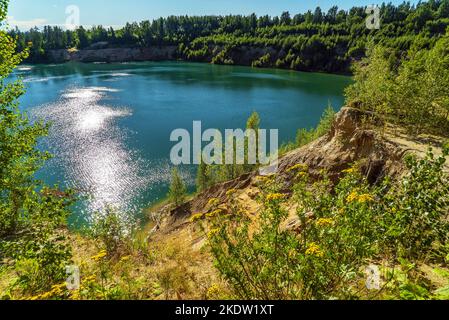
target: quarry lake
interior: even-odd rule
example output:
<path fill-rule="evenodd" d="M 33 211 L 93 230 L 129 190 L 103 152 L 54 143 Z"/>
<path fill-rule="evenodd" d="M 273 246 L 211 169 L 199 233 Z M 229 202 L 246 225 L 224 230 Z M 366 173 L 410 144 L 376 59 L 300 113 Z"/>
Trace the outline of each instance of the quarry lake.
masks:
<path fill-rule="evenodd" d="M 40 147 L 55 155 L 39 173 L 39 178 L 50 184 L 73 188 L 83 196 L 70 220 L 71 226 L 79 226 L 88 221 L 92 213 L 108 206 L 116 207 L 130 217 L 142 217 L 142 209 L 150 206 L 165 197 L 170 179 L 170 151 L 174 144 L 170 139 L 171 132 L 178 128 L 192 129 L 192 121 L 201 120 L 203 128 L 232 129 L 245 128 L 247 118 L 256 110 L 261 118 L 261 127 L 265 129 L 279 129 L 280 143 L 294 140 L 298 129 L 315 127 L 329 102 L 336 109 L 342 108 L 344 88 L 351 83 L 351 79 L 344 76 L 239 67 L 177 62 L 150 62 L 145 63 L 109 64 L 77 64 L 20 66 L 15 73 L 23 78 L 27 92 L 20 100 L 22 110 L 26 110 L 31 118 L 52 122 L 49 136 L 41 141 Z M 179 168 L 193 192 L 195 176 L 195 167 Z"/>

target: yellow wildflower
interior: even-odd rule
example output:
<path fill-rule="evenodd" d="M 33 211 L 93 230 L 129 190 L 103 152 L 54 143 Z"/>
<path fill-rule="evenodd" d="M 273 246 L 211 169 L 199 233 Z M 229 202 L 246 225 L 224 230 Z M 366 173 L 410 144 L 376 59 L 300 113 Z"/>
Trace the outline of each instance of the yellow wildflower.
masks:
<path fill-rule="evenodd" d="M 294 258 L 296 254 L 296 251 L 294 250 L 290 250 L 288 254 L 289 259 L 290 258 Z"/>
<path fill-rule="evenodd" d="M 297 164 L 287 169 L 287 171 L 288 173 L 292 171 L 302 171 L 304 172 L 308 170 L 308 166 L 303 164 Z"/>
<path fill-rule="evenodd" d="M 103 250 L 101 251 L 96 255 L 90 258 L 93 259 L 91 260 L 98 261 L 102 259 L 102 258 L 106 257 L 107 253 L 106 250 Z"/>
<path fill-rule="evenodd" d="M 354 167 L 347 169 L 342 171 L 343 173 L 350 174 L 354 173 L 358 170 Z"/>
<path fill-rule="evenodd" d="M 307 176 L 307 173 L 305 172 L 300 172 L 296 175 L 296 179 L 300 179 Z"/>
<path fill-rule="evenodd" d="M 217 228 L 218 229 L 213 229 L 208 232 L 207 236 L 210 240 L 212 238 L 217 234 L 218 234 L 220 230 Z"/>
<path fill-rule="evenodd" d="M 66 283 L 61 283 L 63 284 L 54 285 L 52 286 L 50 291 L 37 295 L 31 297 L 28 299 L 33 301 L 37 300 L 47 300 L 54 297 L 59 296 L 61 296 L 64 292 L 63 288 L 64 290 L 66 287 Z"/>
<path fill-rule="evenodd" d="M 209 299 L 213 299 L 217 297 L 219 295 L 220 291 L 220 289 L 218 285 L 217 284 L 213 284 L 208 290 L 207 292 L 207 296 Z"/>
<path fill-rule="evenodd" d="M 371 202 L 375 200 L 374 199 L 371 195 L 367 194 L 363 194 L 358 197 L 358 202 L 363 203 L 367 202 Z"/>
<path fill-rule="evenodd" d="M 207 214 L 206 215 L 207 218 L 212 218 L 222 213 L 222 209 L 219 209 L 215 210 Z"/>
<path fill-rule="evenodd" d="M 79 290 L 75 290 L 71 292 L 70 299 L 73 300 L 80 300 L 81 298 L 80 294 L 80 290 L 78 289 Z"/>
<path fill-rule="evenodd" d="M 357 200 L 358 198 L 358 194 L 357 190 L 355 190 L 351 192 L 347 198 L 347 202 L 350 203 L 351 203 Z"/>
<path fill-rule="evenodd" d="M 129 261 L 131 257 L 129 256 L 125 256 L 121 258 L 120 261 L 120 262 L 124 262 Z"/>
<path fill-rule="evenodd" d="M 318 257 L 322 257 L 324 256 L 324 252 L 321 249 L 317 244 L 313 242 L 314 243 L 309 244 L 308 248 L 305 253 L 307 254 L 305 255 L 312 255 Z"/>
<path fill-rule="evenodd" d="M 275 201 L 282 200 L 286 198 L 286 195 L 285 194 L 275 193 L 271 193 L 273 194 L 268 194 L 266 198 L 269 202 L 271 201 Z"/>
<path fill-rule="evenodd" d="M 235 189 L 231 189 L 226 192 L 226 196 L 230 197 L 231 196 L 235 193 L 236 193 L 237 190 Z"/>
<path fill-rule="evenodd" d="M 41 295 L 39 299 L 46 300 L 47 300 L 51 297 L 53 296 L 53 292 L 49 291 L 51 292 L 47 292 Z"/>
<path fill-rule="evenodd" d="M 66 285 L 66 283 L 61 283 L 63 284 L 54 285 L 53 284 L 52 289 L 60 289 L 65 287 Z"/>
<path fill-rule="evenodd" d="M 275 176 L 274 174 L 269 174 L 271 175 L 258 176 L 257 179 L 258 181 L 257 182 L 265 183 L 269 183 Z"/>
<path fill-rule="evenodd" d="M 371 195 L 367 194 L 358 194 L 357 190 L 355 190 L 351 192 L 351 193 L 347 198 L 347 202 L 351 203 L 352 202 L 356 201 L 360 203 L 364 203 L 374 201 L 374 199 Z"/>
<path fill-rule="evenodd" d="M 193 217 L 190 218 L 190 222 L 193 223 L 198 221 L 202 219 L 203 219 L 204 215 L 203 213 L 197 213 L 191 216 Z"/>
<path fill-rule="evenodd" d="M 213 198 L 209 200 L 207 204 L 207 207 L 213 207 L 218 205 L 219 203 L 219 199 L 215 198 Z"/>
<path fill-rule="evenodd" d="M 96 280 L 96 276 L 94 275 L 92 275 L 83 279 L 83 282 L 88 283 L 94 282 Z"/>
<path fill-rule="evenodd" d="M 316 221 L 317 226 L 324 226 L 333 225 L 334 221 L 333 219 L 329 218 L 321 218 Z"/>
<path fill-rule="evenodd" d="M 66 283 L 61 284 L 52 286 L 52 290 L 50 292 L 54 294 L 60 294 L 62 293 L 62 289 L 66 287 Z"/>

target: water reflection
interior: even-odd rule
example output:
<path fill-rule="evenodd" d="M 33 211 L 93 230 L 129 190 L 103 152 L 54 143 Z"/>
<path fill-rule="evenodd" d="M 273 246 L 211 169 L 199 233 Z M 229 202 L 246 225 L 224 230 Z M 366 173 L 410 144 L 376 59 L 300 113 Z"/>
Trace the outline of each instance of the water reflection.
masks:
<path fill-rule="evenodd" d="M 343 104 L 342 91 L 351 82 L 350 78 L 329 75 L 287 72 L 282 70 L 262 70 L 240 67 L 174 62 L 143 63 L 111 64 L 78 64 L 21 66 L 15 73 L 24 78 L 27 92 L 20 100 L 20 107 L 34 116 L 52 122 L 51 133 L 42 148 L 54 154 L 55 158 L 46 164 L 37 177 L 49 184 L 58 183 L 62 186 L 74 187 L 90 197 L 76 208 L 70 222 L 76 228 L 84 224 L 92 211 L 104 208 L 107 203 L 120 207 L 130 216 L 142 217 L 142 209 L 166 197 L 170 176 L 169 152 L 173 145 L 169 140 L 172 130 L 179 128 L 192 128 L 192 121 L 201 120 L 204 128 L 244 128 L 248 117 L 254 110 L 260 113 L 263 128 L 280 130 L 281 143 L 294 139 L 298 128 L 309 128 L 316 125 L 324 109 L 330 101 L 337 109 Z M 195 167 L 180 168 L 192 192 L 194 187 Z"/>
<path fill-rule="evenodd" d="M 55 103 L 37 107 L 32 110 L 33 117 L 43 119 L 52 123 L 50 134 L 45 143 L 45 148 L 54 154 L 53 164 L 65 170 L 66 184 L 89 196 L 85 210 L 89 213 L 102 210 L 107 206 L 113 206 L 125 211 L 134 211 L 132 198 L 144 188 L 148 183 L 142 170 L 142 159 L 126 146 L 126 140 L 129 133 L 116 124 L 118 120 L 132 115 L 130 110 L 124 107 L 119 108 L 106 105 L 102 103 L 107 94 L 117 91 L 103 87 L 85 87 L 83 88 L 71 88 L 62 93 L 61 98 Z"/>

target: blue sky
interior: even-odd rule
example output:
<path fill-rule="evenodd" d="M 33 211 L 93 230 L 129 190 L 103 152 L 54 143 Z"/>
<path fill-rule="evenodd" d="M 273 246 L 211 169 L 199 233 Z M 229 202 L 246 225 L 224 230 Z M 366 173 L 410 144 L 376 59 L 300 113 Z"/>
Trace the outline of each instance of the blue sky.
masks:
<path fill-rule="evenodd" d="M 63 25 L 66 20 L 65 8 L 69 5 L 77 5 L 80 10 L 80 23 L 85 26 L 98 25 L 119 27 L 128 22 L 157 18 L 161 16 L 176 15 L 204 15 L 249 14 L 254 12 L 259 15 L 263 14 L 278 15 L 283 11 L 290 11 L 292 14 L 314 9 L 317 5 L 326 10 L 334 5 L 347 9 L 353 6 L 364 6 L 372 4 L 381 4 L 382 1 L 370 0 L 324 0 L 318 1 L 312 0 L 308 1 L 304 0 L 10 0 L 9 17 L 10 26 L 17 26 L 22 29 L 28 29 L 33 26 L 52 25 Z M 396 4 L 404 2 L 401 0 L 392 0 L 391 2 Z"/>

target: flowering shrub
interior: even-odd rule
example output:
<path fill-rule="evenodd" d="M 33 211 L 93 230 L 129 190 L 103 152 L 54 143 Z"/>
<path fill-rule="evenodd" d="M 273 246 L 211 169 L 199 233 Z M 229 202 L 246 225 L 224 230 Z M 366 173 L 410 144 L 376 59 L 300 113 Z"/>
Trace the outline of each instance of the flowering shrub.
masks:
<path fill-rule="evenodd" d="M 449 149 L 445 148 L 442 156 L 436 158 L 431 150 L 423 161 L 410 156 L 405 160 L 410 173 L 402 179 L 401 183 L 395 184 L 386 179 L 379 185 L 370 185 L 355 166 L 345 171 L 344 176 L 334 188 L 324 173 L 318 182 L 312 183 L 306 172 L 298 177 L 292 200 L 288 200 L 284 194 L 279 193 L 280 187 L 274 183 L 260 185 L 262 189 L 260 201 L 264 204 L 258 220 L 250 219 L 248 215 L 234 215 L 233 222 L 225 221 L 218 216 L 208 237 L 210 248 L 215 260 L 215 266 L 232 287 L 236 296 L 245 299 L 341 299 L 370 297 L 369 289 L 359 285 L 364 276 L 363 268 L 375 261 L 398 265 L 396 273 L 394 268 L 386 273 L 385 297 L 408 298 L 431 297 L 431 289 L 419 278 L 415 263 L 408 263 L 404 261 L 432 261 L 444 263 L 448 255 L 449 239 L 449 187 L 448 174 L 444 170 L 445 159 L 449 154 Z M 301 226 L 293 230 L 285 227 L 284 221 L 292 214 L 287 212 L 284 204 L 288 201 L 295 203 L 297 219 Z M 299 166 L 291 170 L 299 170 Z"/>

